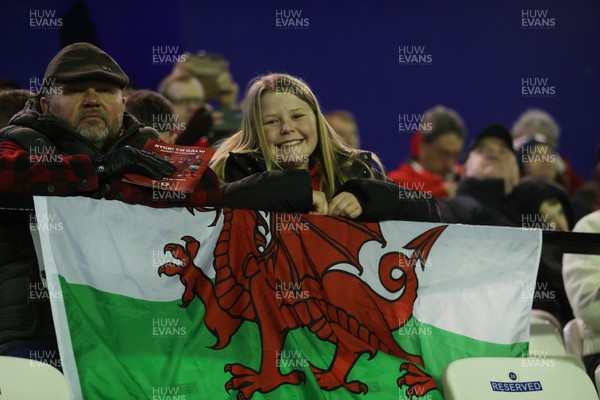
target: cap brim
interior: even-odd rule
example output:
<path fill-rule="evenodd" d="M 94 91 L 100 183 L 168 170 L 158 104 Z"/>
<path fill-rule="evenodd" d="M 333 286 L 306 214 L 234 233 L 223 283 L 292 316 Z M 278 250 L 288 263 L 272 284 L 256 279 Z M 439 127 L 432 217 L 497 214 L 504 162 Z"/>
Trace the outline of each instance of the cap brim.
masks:
<path fill-rule="evenodd" d="M 58 74 L 52 77 L 58 82 L 68 83 L 81 81 L 88 80 L 93 80 L 109 82 L 113 83 L 119 86 L 121 89 L 127 86 L 129 80 L 124 80 L 114 74 L 101 72 L 102 71 L 92 71 L 88 72 L 84 72 L 65 74 Z"/>

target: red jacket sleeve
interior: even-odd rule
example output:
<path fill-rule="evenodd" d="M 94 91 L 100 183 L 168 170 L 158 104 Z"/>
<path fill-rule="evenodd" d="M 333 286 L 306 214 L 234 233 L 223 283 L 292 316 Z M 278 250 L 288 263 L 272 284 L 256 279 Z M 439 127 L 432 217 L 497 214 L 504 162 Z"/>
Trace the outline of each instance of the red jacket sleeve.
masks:
<path fill-rule="evenodd" d="M 46 153 L 39 155 L 31 154 L 12 141 L 0 142 L 0 193 L 6 193 L 23 196 L 34 195 L 67 195 L 95 191 L 98 187 L 98 178 L 96 174 L 90 157 L 86 155 L 73 155 L 69 156 Z"/>
<path fill-rule="evenodd" d="M 222 198 L 221 189 L 217 177 L 211 169 L 207 168 L 204 172 L 198 184 L 192 193 L 167 191 L 160 190 L 123 182 L 119 179 L 111 179 L 110 181 L 101 183 L 99 191 L 103 198 L 110 200 L 116 199 L 131 204 L 137 204 L 149 206 L 155 208 L 178 207 L 203 207 L 207 206 L 218 207 L 222 207 Z"/>
<path fill-rule="evenodd" d="M 157 208 L 172 207 L 221 206 L 221 191 L 216 177 L 212 171 L 207 169 L 198 185 L 193 193 L 167 192 L 125 183 L 117 178 L 100 184 L 90 157 L 82 154 L 66 156 L 47 153 L 39 155 L 30 154 L 17 144 L 8 141 L 0 143 L 0 193 L 20 196 L 43 195 L 76 195 L 92 192 L 99 197 L 118 200 L 132 204 L 141 204 Z"/>

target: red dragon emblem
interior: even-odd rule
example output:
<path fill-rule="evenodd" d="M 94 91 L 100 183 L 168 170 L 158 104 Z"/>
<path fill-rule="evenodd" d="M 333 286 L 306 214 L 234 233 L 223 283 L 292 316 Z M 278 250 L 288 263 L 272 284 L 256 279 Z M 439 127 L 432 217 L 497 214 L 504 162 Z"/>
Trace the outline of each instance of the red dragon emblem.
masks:
<path fill-rule="evenodd" d="M 256 211 L 223 209 L 224 222 L 215 247 L 213 264 L 216 274 L 214 282 L 193 263 L 201 244 L 191 236 L 182 237 L 186 247 L 176 243 L 165 244 L 164 253 L 170 252 L 182 264 L 166 263 L 158 268 L 158 275 L 178 276 L 185 287 L 180 307 L 187 307 L 197 295 L 205 306 L 205 324 L 216 338 L 215 350 L 225 348 L 244 320 L 258 323 L 261 338 L 262 356 L 259 371 L 240 364 L 227 364 L 224 370 L 233 376 L 225 385 L 225 391 L 238 390 L 237 400 L 250 399 L 255 392 L 268 393 L 285 384 L 298 385 L 306 381 L 305 373 L 297 369 L 282 375 L 275 359 L 281 354 L 286 336 L 292 330 L 305 326 L 320 339 L 336 345 L 336 352 L 327 370 L 308 364 L 322 390 L 331 391 L 342 387 L 353 393 L 367 393 L 368 386 L 359 380 L 348 381 L 348 376 L 356 361 L 365 353 L 371 358 L 380 351 L 408 361 L 400 366 L 399 387 L 406 385 L 407 397 L 424 394 L 437 388 L 434 379 L 417 366 L 425 367 L 420 356 L 407 353 L 398 345 L 392 333 L 410 319 L 417 296 L 418 280 L 415 269 L 419 262 L 423 270 L 432 246 L 447 226 L 441 226 L 428 230 L 403 247 L 413 251 L 410 258 L 398 252 L 389 252 L 380 257 L 378 272 L 380 283 L 386 290 L 402 294 L 396 299 L 391 301 L 379 295 L 359 277 L 364 272 L 358 258 L 360 248 L 370 240 L 386 245 L 378 223 L 358 223 L 344 218 L 291 214 L 308 227 L 306 231 L 273 229 L 282 213 L 268 213 L 269 224 L 261 212 Z M 282 282 L 297 284 L 310 295 L 302 299 L 273 295 Z M 360 302 L 348 297 L 348 288 L 358 286 L 367 294 Z M 341 263 L 348 264 L 357 270 L 355 275 L 330 268 Z M 347 232 L 343 241 L 336 239 L 342 231 Z M 393 313 L 375 313 L 383 309 L 393 309 Z M 248 229 L 253 229 L 253 235 L 248 239 Z"/>

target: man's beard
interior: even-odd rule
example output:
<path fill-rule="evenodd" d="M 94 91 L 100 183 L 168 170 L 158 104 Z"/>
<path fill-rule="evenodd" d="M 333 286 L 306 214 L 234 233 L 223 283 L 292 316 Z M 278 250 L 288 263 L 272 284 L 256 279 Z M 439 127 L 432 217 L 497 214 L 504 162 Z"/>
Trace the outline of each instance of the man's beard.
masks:
<path fill-rule="evenodd" d="M 101 127 L 96 126 L 92 127 L 85 127 L 81 128 L 76 132 L 93 144 L 99 149 L 103 148 L 110 135 L 109 128 L 105 126 Z"/>
<path fill-rule="evenodd" d="M 82 127 L 79 120 L 77 127 L 77 133 L 90 142 L 98 149 L 102 150 L 110 139 L 116 136 L 121 127 L 122 119 L 118 118 L 111 126 L 103 114 L 101 117 L 105 124 L 98 123 L 85 123 Z"/>

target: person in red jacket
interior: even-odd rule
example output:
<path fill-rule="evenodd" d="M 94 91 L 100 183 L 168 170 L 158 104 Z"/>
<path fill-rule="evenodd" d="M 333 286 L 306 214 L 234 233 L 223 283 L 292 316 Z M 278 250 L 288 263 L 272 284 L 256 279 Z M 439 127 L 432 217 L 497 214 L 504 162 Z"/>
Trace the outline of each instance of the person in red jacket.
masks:
<path fill-rule="evenodd" d="M 427 193 L 439 200 L 448 197 L 453 197 L 456 193 L 458 174 L 458 160 L 465 142 L 466 134 L 465 124 L 459 114 L 453 110 L 440 105 L 424 112 L 421 131 L 414 132 L 412 145 L 413 149 L 410 159 L 399 166 L 396 170 L 391 171 L 387 174 L 395 183 L 408 189 Z"/>

